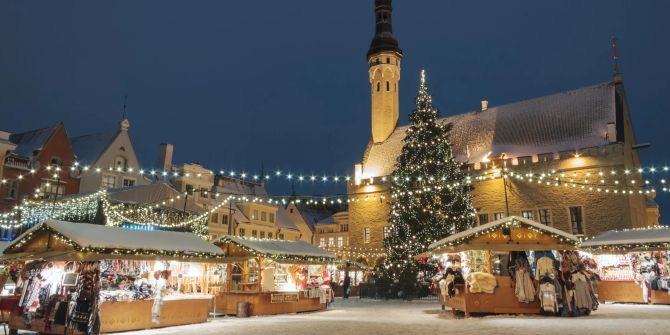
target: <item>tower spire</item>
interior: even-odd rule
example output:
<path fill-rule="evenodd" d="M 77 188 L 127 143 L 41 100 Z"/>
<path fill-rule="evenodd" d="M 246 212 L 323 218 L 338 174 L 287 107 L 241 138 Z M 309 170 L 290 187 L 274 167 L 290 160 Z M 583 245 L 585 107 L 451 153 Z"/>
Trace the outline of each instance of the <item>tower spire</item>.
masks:
<path fill-rule="evenodd" d="M 384 52 L 394 52 L 401 56 L 402 56 L 402 52 L 399 47 L 397 39 L 393 34 L 392 23 L 392 9 L 391 0 L 375 0 L 375 5 L 376 27 L 374 36 L 367 54 L 368 59 L 372 55 Z"/>
<path fill-rule="evenodd" d="M 367 54 L 369 80 L 371 85 L 372 129 L 372 142 L 379 143 L 385 141 L 397 127 L 399 113 L 398 92 L 398 86 L 400 78 L 400 65 L 403 55 L 392 30 L 392 11 L 391 0 L 375 0 L 375 9 L 376 27 L 374 36 Z"/>

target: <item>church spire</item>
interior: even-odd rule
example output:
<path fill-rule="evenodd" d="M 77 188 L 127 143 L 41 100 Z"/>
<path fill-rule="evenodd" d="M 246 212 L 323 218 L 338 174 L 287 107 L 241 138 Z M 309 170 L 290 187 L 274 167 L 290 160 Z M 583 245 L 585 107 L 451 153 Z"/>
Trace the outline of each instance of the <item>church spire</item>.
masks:
<path fill-rule="evenodd" d="M 392 9 L 391 0 L 375 0 L 376 27 L 374 36 L 367 54 L 368 60 L 372 55 L 384 52 L 394 52 L 401 56 L 402 56 L 402 51 L 399 47 L 397 40 L 393 34 L 392 27 Z"/>

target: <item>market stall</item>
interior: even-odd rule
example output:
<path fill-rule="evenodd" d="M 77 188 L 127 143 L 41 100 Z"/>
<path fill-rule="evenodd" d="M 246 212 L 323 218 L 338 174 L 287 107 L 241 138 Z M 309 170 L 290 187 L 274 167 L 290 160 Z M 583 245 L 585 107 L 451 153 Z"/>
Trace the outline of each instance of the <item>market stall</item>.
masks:
<path fill-rule="evenodd" d="M 333 254 L 302 241 L 259 239 L 230 236 L 225 236 L 215 244 L 222 248 L 230 261 L 210 271 L 210 291 L 215 297 L 212 311 L 227 314 L 238 314 L 238 303 L 248 303 L 248 315 L 267 315 L 324 310 L 332 297 L 332 291 L 330 285 L 330 275 L 325 265 L 335 260 Z"/>
<path fill-rule="evenodd" d="M 138 231 L 98 225 L 47 220 L 24 233 L 11 243 L 4 252 L 3 259 L 22 259 L 26 261 L 18 279 L 17 290 L 20 294 L 17 305 L 9 319 L 10 329 L 25 330 L 48 334 L 92 334 L 143 329 L 206 322 L 212 297 L 207 294 L 207 282 L 205 274 L 209 263 L 222 261 L 224 255 L 221 249 L 201 239 L 194 234 L 163 231 Z"/>
<path fill-rule="evenodd" d="M 608 231 L 581 243 L 580 248 L 592 253 L 597 266 L 597 271 L 601 279 L 597 287 L 599 301 L 604 302 L 645 303 L 658 304 L 670 304 L 670 265 L 668 261 L 670 256 L 670 229 L 662 227 L 655 227 L 617 231 Z"/>
<path fill-rule="evenodd" d="M 332 275 L 334 297 L 344 297 L 344 288 L 343 286 L 346 274 L 348 274 L 350 283 L 349 291 L 349 296 L 360 296 L 360 284 L 364 282 L 366 274 L 369 274 L 369 267 L 362 263 L 356 261 L 339 259 L 329 264 L 328 269 Z"/>
<path fill-rule="evenodd" d="M 468 316 L 472 313 L 492 313 L 537 314 L 544 312 L 552 314 L 566 313 L 572 315 L 587 314 L 596 307 L 592 300 L 593 293 L 590 277 L 586 275 L 578 255 L 574 250 L 579 242 L 575 236 L 525 218 L 511 216 L 458 233 L 429 245 L 429 251 L 417 257 L 429 257 L 438 262 L 440 294 L 440 301 L 443 309 L 450 307 L 453 312 L 462 311 Z"/>

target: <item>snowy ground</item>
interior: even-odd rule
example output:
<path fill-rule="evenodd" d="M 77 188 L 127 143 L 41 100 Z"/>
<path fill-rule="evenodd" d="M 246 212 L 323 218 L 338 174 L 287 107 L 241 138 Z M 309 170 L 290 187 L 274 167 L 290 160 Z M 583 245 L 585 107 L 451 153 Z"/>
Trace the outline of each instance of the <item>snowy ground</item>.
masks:
<path fill-rule="evenodd" d="M 461 335 L 478 334 L 500 334 L 504 333 L 512 335 L 537 334 L 547 335 L 586 334 L 670 334 L 670 306 L 657 306 L 614 304 L 602 305 L 589 317 L 570 318 L 527 316 L 482 316 L 465 319 L 452 317 L 451 312 L 442 312 L 437 301 L 421 301 L 411 302 L 362 300 L 354 299 L 344 302 L 339 299 L 324 312 L 245 318 L 225 317 L 203 324 L 125 333 L 141 335 L 196 334 L 201 335 L 218 334 L 271 335 L 302 335 L 323 334 L 334 335 L 371 334 L 398 335 L 455 334 Z"/>

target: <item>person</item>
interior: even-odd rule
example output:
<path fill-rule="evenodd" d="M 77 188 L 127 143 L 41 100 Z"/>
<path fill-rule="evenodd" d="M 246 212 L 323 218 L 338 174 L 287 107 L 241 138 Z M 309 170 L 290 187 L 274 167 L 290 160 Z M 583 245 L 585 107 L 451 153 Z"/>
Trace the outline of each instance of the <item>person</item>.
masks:
<path fill-rule="evenodd" d="M 350 292 L 350 286 L 351 282 L 348 271 L 344 273 L 346 274 L 345 275 L 343 283 L 343 297 L 346 299 L 348 299 Z"/>

